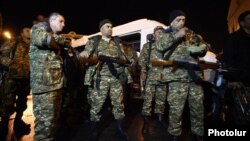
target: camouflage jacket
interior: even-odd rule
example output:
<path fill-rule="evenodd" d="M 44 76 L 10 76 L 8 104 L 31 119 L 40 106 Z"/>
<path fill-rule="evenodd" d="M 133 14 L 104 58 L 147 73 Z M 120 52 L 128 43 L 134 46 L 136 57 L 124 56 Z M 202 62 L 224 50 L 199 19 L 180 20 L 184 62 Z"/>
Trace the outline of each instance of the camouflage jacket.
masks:
<path fill-rule="evenodd" d="M 170 33 L 161 33 L 159 38 L 156 42 L 156 47 L 158 51 L 164 52 L 164 56 L 165 55 L 172 49 L 169 48 L 173 47 L 173 45 L 177 43 L 177 45 L 175 49 L 171 55 L 169 59 L 175 59 L 173 58 L 188 60 L 192 61 L 197 59 L 191 54 L 198 54 L 202 52 L 202 54 L 207 51 L 208 47 L 208 44 L 203 41 L 201 43 L 200 41 L 194 42 L 185 41 L 184 39 L 178 39 L 173 35 L 176 33 L 172 32 Z M 191 82 L 192 80 L 188 73 L 188 71 L 186 68 L 180 67 L 176 67 L 178 68 L 174 71 L 173 72 L 173 67 L 165 67 L 163 71 L 163 81 L 169 82 L 170 81 L 176 81 L 187 82 Z M 195 72 L 197 76 L 201 76 L 201 75 L 200 71 L 195 71 Z"/>
<path fill-rule="evenodd" d="M 13 48 L 16 42 L 13 40 L 9 40 L 5 42 L 4 42 L 0 49 L 0 64 L 5 68 L 3 69 L 8 70 L 13 58 L 12 55 Z"/>
<path fill-rule="evenodd" d="M 106 41 L 102 39 L 100 39 L 98 46 L 95 50 L 93 54 L 94 55 L 99 56 L 97 55 L 102 55 L 109 56 L 115 58 L 119 58 L 126 59 L 124 55 L 124 53 L 119 52 L 122 51 L 123 51 L 121 47 L 120 46 L 118 47 L 114 41 L 112 40 L 109 42 Z M 86 72 L 85 79 L 84 81 L 85 85 L 91 85 L 94 79 L 95 80 L 97 78 L 97 74 L 96 71 L 99 70 L 100 77 L 101 76 L 117 77 L 114 75 L 113 75 L 111 71 L 112 71 L 107 64 L 108 63 L 102 62 L 100 66 L 97 68 L 96 69 L 96 64 L 88 64 L 88 66 Z M 121 74 L 125 72 L 128 73 L 128 71 L 125 71 L 125 70 L 124 66 L 122 66 L 116 63 L 112 63 L 113 69 L 113 70 L 117 72 L 117 74 Z M 87 51 L 92 52 L 92 51 L 94 48 L 94 40 L 89 40 L 86 45 L 85 47 L 85 51 Z M 127 74 L 126 74 L 127 76 L 129 75 Z M 120 49 L 118 48 L 120 47 Z"/>
<path fill-rule="evenodd" d="M 29 54 L 30 60 L 30 78 L 31 88 L 33 93 L 41 93 L 55 90 L 59 89 L 63 87 L 63 60 L 59 53 L 60 51 L 51 48 L 49 44 L 50 44 L 51 38 L 54 38 L 56 43 L 61 46 L 65 44 L 66 40 L 65 38 L 56 34 L 52 33 L 52 32 L 48 24 L 49 23 L 39 23 L 34 25 L 31 29 L 30 38 L 31 38 Z"/>
<path fill-rule="evenodd" d="M 151 51 L 149 51 L 150 48 L 149 43 L 147 43 L 143 45 L 143 49 L 141 50 L 139 60 L 139 64 L 141 67 L 141 72 L 146 72 L 147 74 L 147 80 L 149 80 L 149 82 L 156 83 L 158 82 L 154 80 L 161 80 L 162 78 L 162 73 L 163 67 L 154 67 L 151 65 L 151 61 L 153 60 L 162 59 L 163 55 L 163 53 L 158 51 L 156 48 L 156 47 L 155 43 L 152 43 L 151 46 Z M 150 58 L 148 58 L 149 56 L 149 52 L 150 54 Z M 147 69 L 148 67 L 148 71 Z"/>
<path fill-rule="evenodd" d="M 11 41 L 8 41 L 2 45 L 0 53 L 1 63 L 3 65 L 7 68 L 8 72 L 6 76 L 9 78 L 29 78 L 29 58 L 28 54 L 29 50 L 29 44 L 25 42 L 20 38 L 19 39 Z"/>

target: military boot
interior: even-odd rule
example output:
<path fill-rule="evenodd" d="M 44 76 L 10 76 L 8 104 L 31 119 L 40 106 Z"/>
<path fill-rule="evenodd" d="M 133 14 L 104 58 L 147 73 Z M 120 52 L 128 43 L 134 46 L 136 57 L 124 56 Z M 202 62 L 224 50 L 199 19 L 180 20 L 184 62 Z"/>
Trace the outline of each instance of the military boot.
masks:
<path fill-rule="evenodd" d="M 179 139 L 179 136 L 171 135 L 170 135 L 170 141 L 179 141 L 178 137 Z"/>
<path fill-rule="evenodd" d="M 148 116 L 144 116 L 143 119 L 144 121 L 142 130 L 143 134 L 148 134 L 149 132 L 149 117 Z"/>
<path fill-rule="evenodd" d="M 126 132 L 124 131 L 122 119 L 118 119 L 117 121 L 116 119 L 116 136 L 124 140 L 129 141 L 129 138 Z"/>
<path fill-rule="evenodd" d="M 15 119 L 14 124 L 14 129 L 15 135 L 17 139 L 20 139 L 22 136 L 27 135 L 29 134 L 31 130 L 30 127 L 31 125 L 30 124 L 26 124 L 23 120 L 17 119 Z"/>
<path fill-rule="evenodd" d="M 0 139 L 1 141 L 5 141 L 7 139 L 8 131 L 9 116 L 5 116 L 7 117 L 0 117 L 1 118 L 0 123 Z"/>
<path fill-rule="evenodd" d="M 203 141 L 203 136 L 195 135 L 195 137 L 196 141 Z"/>
<path fill-rule="evenodd" d="M 92 121 L 90 121 L 90 128 L 91 134 L 90 132 L 91 138 L 90 136 L 91 140 L 92 141 L 97 141 L 98 139 L 98 131 L 97 126 L 98 128 L 98 122 Z"/>
<path fill-rule="evenodd" d="M 166 121 L 163 116 L 163 114 L 157 114 L 157 116 L 158 124 L 162 127 L 166 129 L 167 129 L 167 125 Z"/>

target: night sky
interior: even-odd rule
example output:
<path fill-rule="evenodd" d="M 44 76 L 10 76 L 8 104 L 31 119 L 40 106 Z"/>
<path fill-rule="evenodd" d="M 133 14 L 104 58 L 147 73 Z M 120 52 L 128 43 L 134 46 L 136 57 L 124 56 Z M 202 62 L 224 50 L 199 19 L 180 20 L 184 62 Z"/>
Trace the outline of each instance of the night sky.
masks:
<path fill-rule="evenodd" d="M 170 11 L 177 9 L 183 10 L 187 15 L 187 27 L 202 35 L 205 40 L 211 44 L 215 51 L 219 51 L 223 47 L 228 34 L 227 25 L 227 16 L 230 0 L 150 0 L 139 0 L 141 1 L 135 0 L 89 0 L 91 1 L 83 0 L 33 0 L 33 2 L 25 2 L 25 0 L 0 0 L 0 11 L 3 16 L 3 28 L 15 32 L 19 31 L 24 26 L 32 26 L 32 22 L 39 13 L 47 16 L 52 12 L 58 12 L 64 15 L 66 22 L 66 27 L 64 28 L 64 32 L 74 31 L 80 34 L 86 34 L 86 35 L 95 33 L 99 31 L 98 26 L 99 21 L 105 18 L 109 18 L 113 22 L 114 26 L 126 23 L 137 19 L 146 18 L 158 21 L 168 25 L 168 19 Z"/>

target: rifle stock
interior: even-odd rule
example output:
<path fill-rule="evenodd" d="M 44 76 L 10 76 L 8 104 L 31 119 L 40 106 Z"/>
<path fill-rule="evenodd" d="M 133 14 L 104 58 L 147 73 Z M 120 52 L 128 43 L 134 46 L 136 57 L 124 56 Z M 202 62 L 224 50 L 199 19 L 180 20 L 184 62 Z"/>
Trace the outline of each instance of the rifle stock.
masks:
<path fill-rule="evenodd" d="M 81 62 L 82 61 L 85 63 L 92 63 L 97 64 L 98 62 L 99 61 L 97 56 L 91 56 L 87 58 L 81 58 Z"/>
<path fill-rule="evenodd" d="M 165 66 L 169 66 L 174 65 L 172 60 L 155 60 L 151 61 L 152 66 L 158 67 Z"/>
<path fill-rule="evenodd" d="M 77 34 L 74 32 L 70 32 L 67 34 L 59 34 L 62 36 L 69 39 L 79 39 L 83 37 L 85 35 Z"/>
<path fill-rule="evenodd" d="M 200 67 L 202 69 L 218 69 L 220 66 L 220 64 L 218 63 L 209 62 L 205 61 L 199 61 Z"/>
<path fill-rule="evenodd" d="M 151 61 L 152 65 L 152 66 L 159 67 L 166 66 L 164 67 L 168 66 L 172 66 L 175 65 L 185 67 L 190 67 L 204 69 L 218 69 L 220 66 L 220 64 L 218 63 L 209 62 L 200 60 L 198 61 L 192 61 L 181 59 L 174 59 L 172 60 L 155 60 Z"/>
<path fill-rule="evenodd" d="M 132 64 L 128 61 L 123 59 L 118 58 L 120 59 L 117 59 L 112 57 L 104 56 L 100 55 L 99 57 L 95 56 L 91 56 L 87 58 L 82 58 L 82 61 L 85 63 L 92 63 L 96 64 L 99 62 L 97 61 L 107 62 L 116 63 L 121 65 L 125 65 Z"/>

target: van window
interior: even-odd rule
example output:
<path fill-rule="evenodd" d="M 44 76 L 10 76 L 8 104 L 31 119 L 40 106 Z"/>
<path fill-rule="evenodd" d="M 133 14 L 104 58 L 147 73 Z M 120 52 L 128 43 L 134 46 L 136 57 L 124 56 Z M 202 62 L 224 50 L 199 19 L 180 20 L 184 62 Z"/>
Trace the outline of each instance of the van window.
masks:
<path fill-rule="evenodd" d="M 141 34 L 139 33 L 134 33 L 136 34 L 132 34 L 120 37 L 123 42 L 124 40 L 127 44 L 129 46 L 135 50 L 135 51 L 140 52 L 140 46 Z"/>

